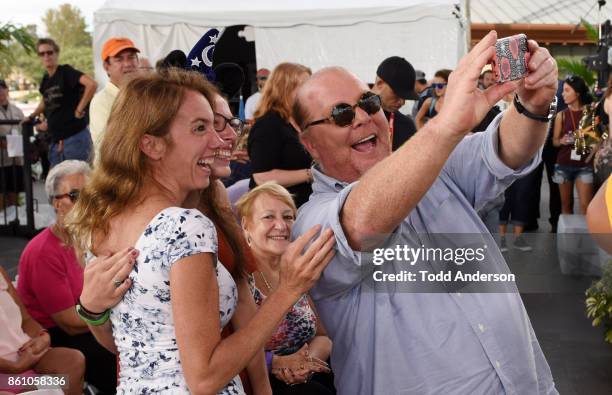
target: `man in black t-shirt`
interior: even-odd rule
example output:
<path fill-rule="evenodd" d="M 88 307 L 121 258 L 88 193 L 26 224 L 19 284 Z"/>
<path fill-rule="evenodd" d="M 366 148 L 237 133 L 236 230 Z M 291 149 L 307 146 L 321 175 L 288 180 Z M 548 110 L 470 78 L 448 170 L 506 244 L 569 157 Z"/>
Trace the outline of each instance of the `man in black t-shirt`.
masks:
<path fill-rule="evenodd" d="M 377 70 L 377 76 L 372 91 L 380 96 L 382 107 L 387 118 L 391 129 L 393 141 L 392 148 L 394 151 L 398 148 L 416 132 L 416 126 L 412 118 L 399 112 L 399 108 L 403 106 L 406 100 L 418 100 L 418 95 L 414 90 L 416 77 L 414 67 L 405 59 L 397 56 L 393 56 L 386 59 L 380 64 Z"/>
<path fill-rule="evenodd" d="M 96 90 L 97 84 L 92 78 L 75 69 L 69 65 L 59 65 L 58 60 L 60 48 L 52 39 L 45 38 L 38 40 L 37 51 L 42 63 L 46 70 L 39 91 L 43 95 L 43 99 L 33 113 L 29 115 L 30 120 L 44 112 L 52 142 L 49 151 L 49 161 L 51 167 L 65 160 L 72 159 L 89 161 L 92 148 L 92 143 L 88 125 L 87 108 Z"/>

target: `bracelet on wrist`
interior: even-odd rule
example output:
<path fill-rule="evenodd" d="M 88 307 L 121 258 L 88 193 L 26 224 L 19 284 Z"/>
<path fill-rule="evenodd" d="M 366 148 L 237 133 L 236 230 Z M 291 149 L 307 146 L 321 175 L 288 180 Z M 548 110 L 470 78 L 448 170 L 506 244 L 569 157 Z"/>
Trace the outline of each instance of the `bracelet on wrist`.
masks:
<path fill-rule="evenodd" d="M 88 314 L 80 304 L 76 304 L 76 311 L 80 318 L 88 324 L 93 326 L 97 326 L 102 325 L 107 322 L 110 316 L 110 310 L 106 310 L 105 312 L 100 315 L 92 315 Z"/>
<path fill-rule="evenodd" d="M 549 122 L 553 120 L 556 114 L 557 106 L 557 100 L 556 95 L 553 99 L 549 106 L 548 113 L 545 115 L 535 114 L 527 110 L 519 100 L 518 94 L 515 94 L 513 101 L 514 106 L 518 113 L 530 119 L 541 122 L 545 123 Z"/>
<path fill-rule="evenodd" d="M 100 316 L 107 312 L 109 310 L 105 310 L 101 312 L 94 312 L 85 308 L 79 298 L 77 301 L 77 304 L 80 305 L 81 309 L 86 313 L 89 315 L 96 316 Z"/>

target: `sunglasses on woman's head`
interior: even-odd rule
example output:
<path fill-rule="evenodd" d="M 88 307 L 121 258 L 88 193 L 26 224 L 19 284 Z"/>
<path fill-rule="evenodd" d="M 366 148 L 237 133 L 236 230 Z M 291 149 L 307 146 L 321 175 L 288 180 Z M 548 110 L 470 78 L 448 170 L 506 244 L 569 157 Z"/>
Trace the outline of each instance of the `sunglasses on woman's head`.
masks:
<path fill-rule="evenodd" d="M 448 84 L 446 83 L 432 83 L 432 87 L 435 89 L 442 89 Z"/>
<path fill-rule="evenodd" d="M 78 199 L 80 192 L 79 190 L 72 190 L 69 192 L 64 194 L 54 195 L 53 194 L 52 198 L 55 199 L 69 198 L 72 203 L 75 203 Z"/>
<path fill-rule="evenodd" d="M 345 103 L 336 104 L 333 108 L 330 117 L 311 122 L 302 129 L 305 130 L 309 127 L 327 122 L 331 122 L 340 127 L 345 127 L 352 124 L 356 115 L 355 108 L 358 107 L 360 108 L 369 115 L 373 115 L 381 109 L 381 98 L 376 94 L 372 92 L 365 92 L 360 98 L 356 104 L 352 105 Z"/>

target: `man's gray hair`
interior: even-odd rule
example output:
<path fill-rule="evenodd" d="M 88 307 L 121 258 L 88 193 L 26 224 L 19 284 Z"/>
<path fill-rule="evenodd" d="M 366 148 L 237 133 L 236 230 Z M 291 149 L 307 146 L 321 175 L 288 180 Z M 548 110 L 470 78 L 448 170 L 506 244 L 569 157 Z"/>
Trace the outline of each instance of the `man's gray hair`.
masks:
<path fill-rule="evenodd" d="M 45 184 L 45 189 L 49 202 L 51 203 L 59 185 L 64 177 L 69 175 L 80 174 L 87 176 L 91 173 L 91 169 L 88 163 L 80 160 L 65 160 L 52 168 L 49 172 Z"/>

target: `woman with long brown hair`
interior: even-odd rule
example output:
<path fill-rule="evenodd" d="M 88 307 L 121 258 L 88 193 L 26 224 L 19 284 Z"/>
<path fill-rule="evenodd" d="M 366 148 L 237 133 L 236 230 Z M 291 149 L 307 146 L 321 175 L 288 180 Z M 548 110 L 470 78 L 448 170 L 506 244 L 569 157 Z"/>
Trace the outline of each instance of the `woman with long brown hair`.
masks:
<path fill-rule="evenodd" d="M 254 115 L 255 121 L 248 138 L 248 151 L 252 166 L 253 172 L 250 184 L 251 188 L 269 181 L 275 181 L 289 190 L 294 196 L 295 202 L 298 207 L 307 201 L 312 191 L 310 184 L 312 180 L 310 169 L 312 159 L 300 143 L 297 130 L 292 126 L 291 111 L 297 89 L 311 74 L 311 70 L 303 65 L 292 63 L 280 63 L 273 71 L 265 85 L 259 105 Z"/>
<path fill-rule="evenodd" d="M 578 131 L 585 106 L 590 104 L 592 100 L 588 87 L 583 79 L 577 76 L 570 76 L 564 80 L 562 96 L 568 108 L 557 114 L 554 122 L 552 142 L 555 147 L 559 147 L 553 180 L 559 186 L 562 214 L 573 214 L 573 192 L 575 184 L 578 191 L 580 214 L 586 214 L 587 207 L 593 196 L 593 168 L 592 163 L 587 162 L 588 154 L 579 152 L 575 146 L 575 135 Z"/>
<path fill-rule="evenodd" d="M 315 226 L 307 237 L 297 240 L 285 258 L 281 286 L 273 296 L 274 302 L 262 307 L 249 323 L 226 339 L 220 339 L 221 328 L 232 318 L 237 301 L 235 282 L 223 266 L 217 264 L 217 242 L 214 224 L 198 210 L 181 208 L 191 193 L 208 188 L 216 154 L 224 145 L 214 129 L 214 88 L 198 74 L 174 70 L 163 74 L 137 77 L 122 90 L 114 105 L 100 152 L 100 161 L 74 210 L 71 229 L 79 247 L 95 255 L 132 254 L 133 260 L 108 283 L 100 283 L 98 287 L 115 287 L 119 294 L 128 289 L 121 301 L 109 312 L 99 300 L 86 300 L 83 293 L 80 305 L 81 317 L 102 328 L 96 334 L 104 344 L 119 351 L 121 364 L 118 392 L 133 392 L 179 391 L 183 392 L 237 394 L 244 393 L 236 374 L 253 359 L 286 311 L 315 280 L 329 259 L 333 242 L 330 232 L 325 232 L 302 256 L 301 251 L 319 229 Z"/>

